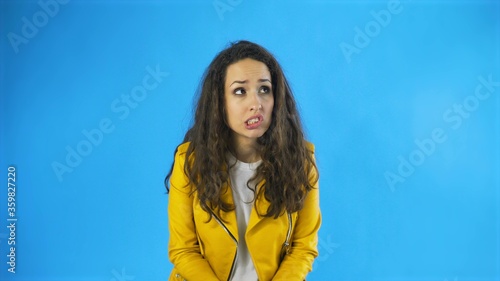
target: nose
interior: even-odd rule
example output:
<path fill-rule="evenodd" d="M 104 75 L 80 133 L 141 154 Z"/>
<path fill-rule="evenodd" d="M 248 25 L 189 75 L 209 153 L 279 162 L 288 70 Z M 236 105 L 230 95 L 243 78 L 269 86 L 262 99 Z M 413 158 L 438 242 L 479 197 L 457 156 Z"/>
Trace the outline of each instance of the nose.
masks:
<path fill-rule="evenodd" d="M 251 98 L 250 105 L 250 110 L 252 111 L 256 111 L 256 112 L 262 109 L 261 97 L 260 97 L 258 93 L 254 93 Z"/>

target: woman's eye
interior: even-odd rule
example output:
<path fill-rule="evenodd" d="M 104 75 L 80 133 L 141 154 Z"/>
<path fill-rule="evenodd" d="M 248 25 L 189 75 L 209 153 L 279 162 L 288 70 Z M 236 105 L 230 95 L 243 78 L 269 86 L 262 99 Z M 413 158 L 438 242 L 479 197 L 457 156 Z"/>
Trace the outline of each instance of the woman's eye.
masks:
<path fill-rule="evenodd" d="M 259 92 L 265 94 L 270 93 L 271 91 L 269 87 L 265 86 L 264 86 L 260 88 Z"/>
<path fill-rule="evenodd" d="M 242 88 L 238 88 L 234 90 L 234 94 L 238 95 L 242 95 L 245 94 L 245 90 Z"/>

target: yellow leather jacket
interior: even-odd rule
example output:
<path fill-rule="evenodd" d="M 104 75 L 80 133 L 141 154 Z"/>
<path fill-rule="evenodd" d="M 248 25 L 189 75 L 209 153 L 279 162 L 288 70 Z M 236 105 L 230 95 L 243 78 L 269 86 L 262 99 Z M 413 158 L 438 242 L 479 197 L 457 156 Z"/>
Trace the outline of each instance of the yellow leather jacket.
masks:
<path fill-rule="evenodd" d="M 170 239 L 169 244 L 169 257 L 174 266 L 170 276 L 169 280 L 205 281 L 230 280 L 237 255 L 238 233 L 236 216 L 235 211 L 221 212 L 220 218 L 214 210 L 208 213 L 201 208 L 196 192 L 190 195 L 187 177 L 184 172 L 186 153 L 189 143 L 184 143 L 178 147 L 175 157 L 173 172 L 170 179 L 170 187 L 168 211 Z M 245 235 L 248 248 L 260 281 L 277 280 L 304 280 L 308 272 L 312 270 L 313 259 L 318 256 L 317 247 L 317 235 L 321 222 L 318 186 L 316 183 L 316 188 L 310 191 L 306 197 L 303 209 L 294 213 L 285 213 L 277 218 L 269 217 L 259 217 L 253 206 Z M 257 207 L 261 214 L 265 213 L 270 203 L 263 198 L 257 198 Z M 223 201 L 233 203 L 232 193 L 229 188 L 223 195 Z M 314 146 L 309 144 L 310 151 L 314 151 Z M 207 223 L 210 215 L 212 219 Z"/>

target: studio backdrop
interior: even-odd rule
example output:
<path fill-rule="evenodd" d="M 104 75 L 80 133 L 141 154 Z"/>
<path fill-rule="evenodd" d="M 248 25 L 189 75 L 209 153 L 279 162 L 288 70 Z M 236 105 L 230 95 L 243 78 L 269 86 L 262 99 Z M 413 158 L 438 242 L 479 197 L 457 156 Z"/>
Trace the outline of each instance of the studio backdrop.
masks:
<path fill-rule="evenodd" d="M 0 183 L 0 280 L 19 281 L 143 281 L 166 280 L 173 266 L 168 259 L 168 196 L 162 182 L 172 163 L 174 151 L 192 122 L 192 109 L 201 76 L 213 57 L 231 42 L 244 39 L 263 45 L 278 58 L 291 84 L 309 141 L 314 142 L 320 175 L 320 201 L 323 219 L 318 242 L 319 255 L 307 280 L 360 281 L 500 281 L 500 1 L 342 1 L 228 0 L 168 1 L 1 0 L 0 107 Z"/>

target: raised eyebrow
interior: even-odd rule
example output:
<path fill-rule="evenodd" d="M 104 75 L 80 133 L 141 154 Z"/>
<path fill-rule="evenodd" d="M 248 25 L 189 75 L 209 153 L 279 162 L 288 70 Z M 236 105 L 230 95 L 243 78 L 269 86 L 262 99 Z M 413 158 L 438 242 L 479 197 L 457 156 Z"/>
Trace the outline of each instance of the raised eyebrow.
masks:
<path fill-rule="evenodd" d="M 260 79 L 257 81 L 262 82 L 267 82 L 272 83 L 271 80 L 267 79 Z"/>
<path fill-rule="evenodd" d="M 242 81 L 238 80 L 233 81 L 230 85 L 231 86 L 235 83 L 244 84 L 248 82 L 247 80 Z"/>

